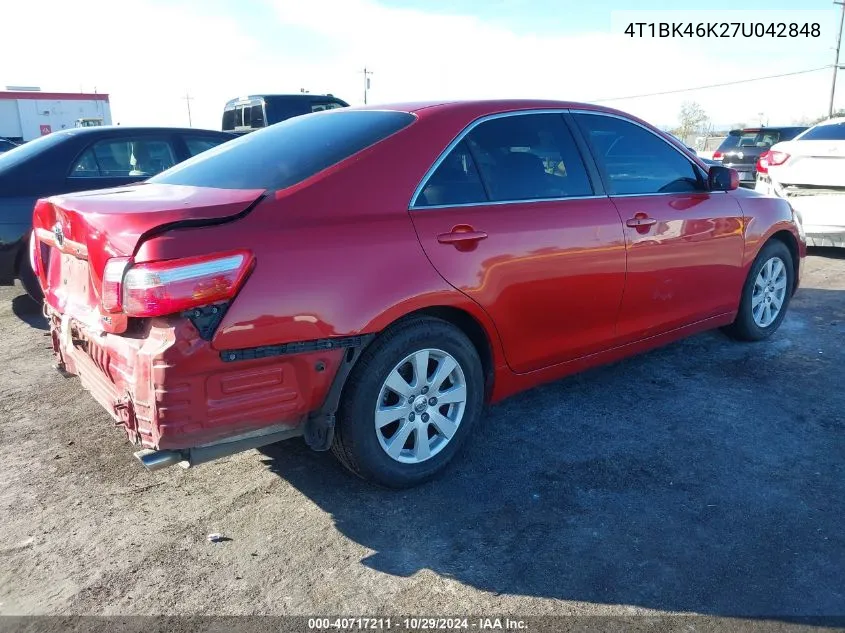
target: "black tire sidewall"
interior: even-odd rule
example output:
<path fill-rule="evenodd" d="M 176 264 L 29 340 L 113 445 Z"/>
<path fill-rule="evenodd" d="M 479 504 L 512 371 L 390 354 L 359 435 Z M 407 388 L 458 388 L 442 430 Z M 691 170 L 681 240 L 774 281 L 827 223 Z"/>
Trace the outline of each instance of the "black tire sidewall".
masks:
<path fill-rule="evenodd" d="M 791 253 L 785 244 L 778 240 L 772 240 L 763 247 L 753 263 L 744 287 L 737 322 L 745 338 L 752 340 L 762 340 L 769 337 L 778 329 L 786 315 L 793 291 L 795 280 L 795 273 Z M 787 279 L 787 286 L 783 304 L 779 313 L 773 322 L 765 328 L 758 326 L 754 319 L 752 312 L 752 302 L 754 286 L 761 269 L 772 257 L 778 257 L 783 263 L 786 269 Z"/>
<path fill-rule="evenodd" d="M 410 487 L 431 479 L 443 469 L 461 449 L 480 415 L 484 401 L 484 380 L 481 362 L 473 345 L 462 332 L 450 324 L 436 319 L 424 319 L 400 328 L 373 343 L 366 351 L 353 370 L 338 413 L 338 438 L 350 459 L 345 461 L 359 476 L 385 487 L 398 488 Z M 453 356 L 463 371 L 467 388 L 467 400 L 463 417 L 454 436 L 438 454 L 419 464 L 406 464 L 398 462 L 387 455 L 379 442 L 374 424 L 374 410 L 384 381 L 389 373 L 402 359 L 416 351 L 427 348 L 439 349 Z"/>
<path fill-rule="evenodd" d="M 23 252 L 18 268 L 18 278 L 27 294 L 36 302 L 40 305 L 43 300 L 44 296 L 37 278 L 29 263 L 29 258 Z"/>

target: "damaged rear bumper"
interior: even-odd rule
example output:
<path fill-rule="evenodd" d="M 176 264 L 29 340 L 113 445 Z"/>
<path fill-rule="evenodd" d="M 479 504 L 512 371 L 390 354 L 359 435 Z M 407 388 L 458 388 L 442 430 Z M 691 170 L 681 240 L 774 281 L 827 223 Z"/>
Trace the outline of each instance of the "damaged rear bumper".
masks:
<path fill-rule="evenodd" d="M 808 246 L 822 246 L 845 247 L 845 189 L 813 187 L 784 187 L 772 181 L 769 177 L 760 175 L 757 181 L 757 192 L 786 199 L 793 208 L 805 234 Z"/>
<path fill-rule="evenodd" d="M 56 367 L 66 375 L 77 375 L 85 388 L 124 430 L 128 438 L 141 449 L 136 455 L 147 468 L 154 469 L 179 463 L 185 467 L 301 435 L 316 436 L 326 449 L 332 440 L 333 417 L 343 380 L 360 352 L 338 347 L 225 362 L 208 341 L 203 340 L 189 320 L 178 317 L 145 320 L 121 335 L 93 331 L 84 324 L 47 306 L 44 311 L 50 325 Z"/>

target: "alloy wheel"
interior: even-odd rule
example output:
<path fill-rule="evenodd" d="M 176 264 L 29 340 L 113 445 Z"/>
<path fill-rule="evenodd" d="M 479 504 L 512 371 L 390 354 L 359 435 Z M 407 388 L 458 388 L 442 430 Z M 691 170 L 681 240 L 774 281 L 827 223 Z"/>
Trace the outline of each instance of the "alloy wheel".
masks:
<path fill-rule="evenodd" d="M 782 259 L 776 256 L 769 259 L 764 263 L 757 276 L 752 293 L 751 308 L 754 321 L 758 327 L 765 328 L 771 325 L 777 318 L 780 313 L 785 301 L 787 288 L 787 271 L 786 266 Z"/>
<path fill-rule="evenodd" d="M 401 463 L 414 464 L 426 461 L 444 449 L 455 434 L 465 413 L 467 398 L 467 384 L 463 369 L 453 356 L 441 350 L 429 348 L 417 351 L 405 357 L 389 372 L 381 387 L 374 415 L 376 433 L 382 449 L 393 459 Z"/>

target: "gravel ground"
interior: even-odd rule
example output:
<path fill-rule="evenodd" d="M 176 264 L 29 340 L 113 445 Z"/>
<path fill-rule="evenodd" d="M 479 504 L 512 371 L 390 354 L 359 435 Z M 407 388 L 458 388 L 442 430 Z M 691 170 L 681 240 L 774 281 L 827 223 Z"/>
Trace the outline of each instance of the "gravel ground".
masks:
<path fill-rule="evenodd" d="M 73 378 L 61 378 L 53 369 L 44 322 L 18 287 L 0 290 L 0 614 L 442 614 L 475 613 L 617 615 L 660 612 L 773 617 L 845 614 L 845 348 L 845 252 L 818 250 L 808 258 L 804 282 L 779 333 L 759 344 L 735 344 L 717 331 L 517 396 L 489 410 L 471 445 L 441 479 L 418 489 L 399 493 L 375 489 L 347 475 L 328 454 L 310 452 L 299 439 L 188 470 L 142 471 L 123 435 Z M 216 531 L 229 540 L 210 544 L 205 537 Z"/>

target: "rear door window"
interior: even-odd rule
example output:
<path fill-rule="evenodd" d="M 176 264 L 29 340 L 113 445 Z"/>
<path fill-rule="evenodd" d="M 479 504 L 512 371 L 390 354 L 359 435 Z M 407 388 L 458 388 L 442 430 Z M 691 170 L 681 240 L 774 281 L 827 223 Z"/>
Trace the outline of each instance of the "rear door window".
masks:
<path fill-rule="evenodd" d="M 412 123 L 416 117 L 406 112 L 369 110 L 371 111 L 340 110 L 293 118 L 235 139 L 185 161 L 166 173 L 153 178 L 151 182 L 234 189 L 280 189 L 294 185 L 378 142 Z"/>
<path fill-rule="evenodd" d="M 124 138 L 99 141 L 95 143 L 80 156 L 70 169 L 69 177 L 76 178 L 124 177 L 149 177 L 168 169 L 176 164 L 175 154 L 169 141 L 165 139 L 147 138 Z"/>
<path fill-rule="evenodd" d="M 443 160 L 428 180 L 414 203 L 414 207 L 450 206 L 464 204 L 483 203 L 489 201 L 473 158 L 465 141 L 460 141 Z"/>
<path fill-rule="evenodd" d="M 661 193 L 677 193 L 705 191 L 705 184 L 698 171 L 683 153 L 650 131 L 632 122 L 615 117 L 597 114 L 575 114 L 575 118 L 582 127 L 593 149 L 593 153 L 606 181 L 606 188 L 611 195 L 643 195 Z"/>
<path fill-rule="evenodd" d="M 593 194 L 593 189 L 577 147 L 567 126 L 560 114 L 521 114 L 491 119 L 480 124 L 467 135 L 466 141 L 478 163 L 478 168 L 487 187 L 491 201 L 517 201 L 588 196 Z"/>

